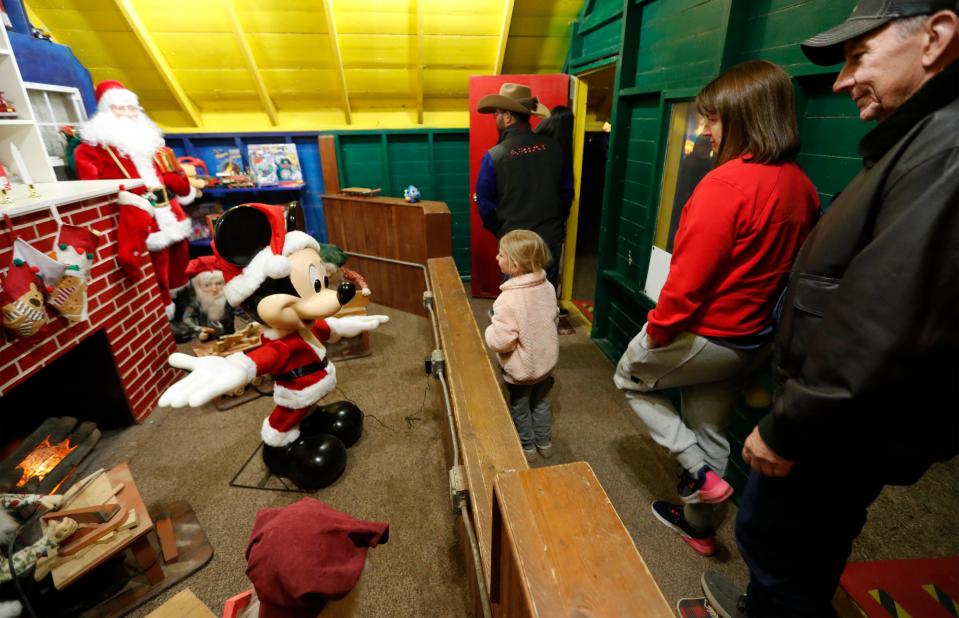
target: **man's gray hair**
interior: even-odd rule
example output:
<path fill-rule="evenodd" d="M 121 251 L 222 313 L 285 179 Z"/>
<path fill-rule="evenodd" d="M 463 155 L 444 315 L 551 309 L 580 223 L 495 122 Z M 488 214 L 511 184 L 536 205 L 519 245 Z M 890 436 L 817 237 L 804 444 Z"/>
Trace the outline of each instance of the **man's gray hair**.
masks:
<path fill-rule="evenodd" d="M 892 22 L 899 38 L 904 39 L 908 38 L 916 33 L 922 28 L 929 16 L 930 15 L 918 15 L 909 17 L 897 19 Z"/>

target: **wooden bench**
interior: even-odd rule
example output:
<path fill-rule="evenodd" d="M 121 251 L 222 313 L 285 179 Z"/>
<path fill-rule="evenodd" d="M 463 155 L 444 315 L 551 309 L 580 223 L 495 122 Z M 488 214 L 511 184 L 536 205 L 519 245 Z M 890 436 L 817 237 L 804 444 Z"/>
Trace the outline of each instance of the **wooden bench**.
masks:
<path fill-rule="evenodd" d="M 673 615 L 611 503 L 587 464 L 581 463 L 529 470 L 499 383 L 499 370 L 493 368 L 467 296 L 452 258 L 429 259 L 428 266 L 456 429 L 456 439 L 469 493 L 469 506 L 487 590 L 491 590 L 494 616 L 640 615 L 657 617 Z M 458 517 L 457 528 L 464 546 L 473 615 L 482 615 L 471 550 Z M 447 462 L 452 465 L 452 444 L 446 444 Z"/>

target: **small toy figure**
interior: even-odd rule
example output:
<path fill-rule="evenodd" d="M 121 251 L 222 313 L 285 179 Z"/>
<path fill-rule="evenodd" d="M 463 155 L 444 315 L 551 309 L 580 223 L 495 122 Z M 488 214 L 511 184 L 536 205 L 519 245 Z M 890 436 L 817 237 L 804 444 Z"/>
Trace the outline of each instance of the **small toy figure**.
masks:
<path fill-rule="evenodd" d="M 324 409 L 314 409 L 315 404 L 332 391 L 336 383 L 336 368 L 328 361 L 324 343 L 358 335 L 388 321 L 388 316 L 331 317 L 356 294 L 354 284 L 343 281 L 336 291 L 328 289 L 318 241 L 301 231 L 286 232 L 283 207 L 248 203 L 228 210 L 217 219 L 213 245 L 218 265 L 228 280 L 224 289 L 228 302 L 267 326 L 260 348 L 226 357 L 208 356 L 198 358 L 179 353 L 170 356 L 170 364 L 192 373 L 169 388 L 160 399 L 160 406 L 199 406 L 249 383 L 254 377 L 268 373 L 274 376 L 274 411 L 262 424 L 263 460 L 274 474 L 292 479 L 302 489 L 318 489 L 335 481 L 345 468 L 346 442 L 353 444 L 362 428 L 362 412 L 354 406 L 344 413 L 339 407 L 334 415 Z M 301 429 L 301 422 L 310 414 L 309 430 Z M 344 429 L 343 440 L 337 434 L 340 426 Z"/>
<path fill-rule="evenodd" d="M 421 199 L 421 194 L 418 188 L 413 185 L 409 185 L 404 191 L 404 199 L 411 203 L 417 203 Z"/>
<path fill-rule="evenodd" d="M 16 113 L 16 109 L 5 99 L 4 92 L 0 90 L 0 113 L 4 113 L 7 114 L 12 113 Z"/>
<path fill-rule="evenodd" d="M 363 277 L 355 271 L 345 266 L 347 259 L 346 254 L 336 245 L 325 243 L 320 243 L 320 254 L 326 268 L 326 274 L 330 281 L 336 281 L 338 275 L 344 280 L 353 283 L 363 296 L 371 296 L 371 291 Z"/>

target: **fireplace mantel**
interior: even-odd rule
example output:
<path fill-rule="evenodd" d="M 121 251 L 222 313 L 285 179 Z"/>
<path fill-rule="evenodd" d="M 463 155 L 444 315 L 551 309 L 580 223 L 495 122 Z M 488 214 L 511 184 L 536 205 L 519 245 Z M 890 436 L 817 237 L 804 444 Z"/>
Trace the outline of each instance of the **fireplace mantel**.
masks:
<path fill-rule="evenodd" d="M 137 281 L 129 281 L 120 271 L 116 261 L 118 212 L 117 193 L 120 184 L 132 189 L 142 183 L 138 180 L 51 182 L 38 185 L 41 198 L 16 200 L 13 205 L 0 206 L 0 215 L 7 213 L 12 218 L 14 234 L 45 252 L 52 250 L 58 226 L 52 212 L 53 207 L 65 223 L 90 227 L 102 233 L 101 243 L 97 250 L 88 291 L 89 321 L 71 325 L 48 307 L 51 318 L 45 338 L 32 342 L 0 340 L 0 415 L 16 412 L 4 409 L 1 397 L 95 332 L 104 331 L 110 346 L 114 367 L 104 367 L 118 373 L 133 418 L 141 420 L 152 411 L 162 391 L 175 380 L 177 373 L 167 363 L 168 357 L 176 348 L 159 293 L 148 252 L 141 254 L 142 277 Z M 0 239 L 0 269 L 10 263 L 12 249 L 8 234 L 2 233 Z M 76 398 L 85 405 L 96 404 L 85 400 L 81 389 Z"/>
<path fill-rule="evenodd" d="M 35 187 L 41 196 L 37 198 L 30 198 L 26 195 L 28 190 L 26 185 L 14 185 L 9 194 L 14 203 L 4 205 L 0 203 L 0 215 L 6 214 L 12 217 L 23 215 L 78 201 L 116 194 L 121 186 L 129 189 L 142 186 L 143 182 L 138 178 L 128 180 L 106 180 L 68 181 L 49 183 L 37 183 Z"/>

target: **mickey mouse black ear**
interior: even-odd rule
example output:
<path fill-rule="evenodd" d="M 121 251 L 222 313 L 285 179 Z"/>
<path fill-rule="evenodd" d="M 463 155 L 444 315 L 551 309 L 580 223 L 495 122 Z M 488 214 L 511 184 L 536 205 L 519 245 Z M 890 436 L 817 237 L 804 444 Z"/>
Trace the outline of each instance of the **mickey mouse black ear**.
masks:
<path fill-rule="evenodd" d="M 255 207 L 240 205 L 227 210 L 217 218 L 214 229 L 214 241 L 217 251 L 222 258 L 235 265 L 242 267 L 246 267 L 262 249 L 270 245 L 272 234 L 270 222 L 266 215 Z"/>

